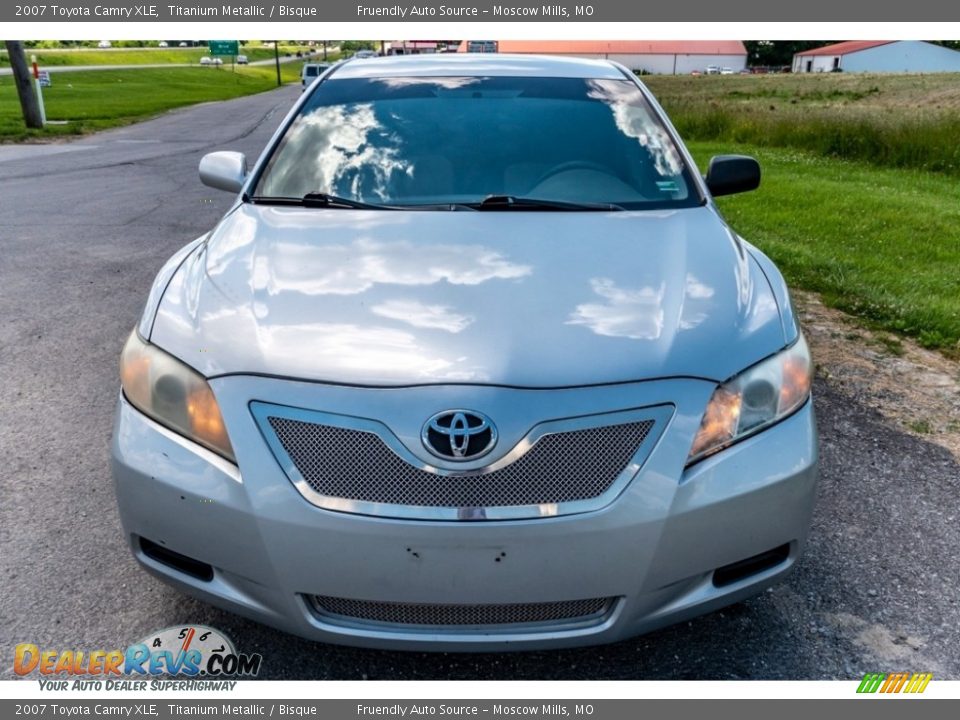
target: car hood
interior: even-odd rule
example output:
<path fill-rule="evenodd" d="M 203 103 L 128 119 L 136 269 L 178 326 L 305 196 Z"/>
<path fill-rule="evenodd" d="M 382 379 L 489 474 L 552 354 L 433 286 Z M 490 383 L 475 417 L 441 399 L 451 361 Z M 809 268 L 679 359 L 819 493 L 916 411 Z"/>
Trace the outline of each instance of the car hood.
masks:
<path fill-rule="evenodd" d="M 187 258 L 164 292 L 149 339 L 208 376 L 233 373 L 256 373 L 311 380 L 362 385 L 407 385 L 457 382 L 533 387 L 562 387 L 681 376 L 723 380 L 784 346 L 785 338 L 775 297 L 764 274 L 743 245 L 710 207 L 657 212 L 387 211 L 325 210 L 243 204 L 225 218 L 208 240 Z"/>

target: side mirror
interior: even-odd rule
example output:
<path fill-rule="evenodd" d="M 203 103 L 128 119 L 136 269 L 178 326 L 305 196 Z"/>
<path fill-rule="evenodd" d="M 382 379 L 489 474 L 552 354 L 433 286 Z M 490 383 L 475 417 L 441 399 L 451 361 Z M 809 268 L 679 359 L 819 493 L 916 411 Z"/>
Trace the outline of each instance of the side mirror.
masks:
<path fill-rule="evenodd" d="M 234 193 L 239 192 L 243 185 L 247 172 L 246 158 L 242 153 L 230 151 L 220 151 L 207 154 L 202 159 L 199 166 L 199 173 L 201 181 L 206 185 L 214 188 Z"/>
<path fill-rule="evenodd" d="M 752 157 L 740 155 L 724 155 L 712 157 L 705 179 L 708 188 L 714 197 L 750 191 L 755 189 L 760 185 L 761 173 L 759 163 Z"/>

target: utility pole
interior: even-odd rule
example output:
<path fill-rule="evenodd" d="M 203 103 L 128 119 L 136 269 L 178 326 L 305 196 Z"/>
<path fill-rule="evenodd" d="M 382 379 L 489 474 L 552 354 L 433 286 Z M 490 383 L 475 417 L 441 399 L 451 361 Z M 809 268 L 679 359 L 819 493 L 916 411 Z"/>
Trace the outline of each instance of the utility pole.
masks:
<path fill-rule="evenodd" d="M 274 40 L 275 57 L 277 84 L 279 88 L 282 84 L 281 79 L 281 73 L 279 57 L 279 41 Z"/>
<path fill-rule="evenodd" d="M 327 62 L 327 49 L 328 43 L 327 39 L 322 41 L 323 45 L 323 60 Z"/>
<path fill-rule="evenodd" d="M 14 79 L 16 85 L 24 119 L 27 128 L 43 128 L 43 123 L 37 97 L 32 84 L 30 75 L 23 49 L 22 41 L 6 41 L 6 45 Z"/>

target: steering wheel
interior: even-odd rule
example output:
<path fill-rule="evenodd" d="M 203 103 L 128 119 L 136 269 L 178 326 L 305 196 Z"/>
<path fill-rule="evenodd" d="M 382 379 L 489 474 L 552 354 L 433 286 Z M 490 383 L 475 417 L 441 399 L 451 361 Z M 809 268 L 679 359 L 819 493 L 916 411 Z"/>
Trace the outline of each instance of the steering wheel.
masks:
<path fill-rule="evenodd" d="M 609 167 L 594 162 L 582 160 L 574 160 L 565 162 L 553 167 L 540 176 L 533 185 L 534 188 L 557 175 L 567 172 L 577 170 L 591 170 L 601 172 L 608 175 L 615 175 L 611 171 Z"/>

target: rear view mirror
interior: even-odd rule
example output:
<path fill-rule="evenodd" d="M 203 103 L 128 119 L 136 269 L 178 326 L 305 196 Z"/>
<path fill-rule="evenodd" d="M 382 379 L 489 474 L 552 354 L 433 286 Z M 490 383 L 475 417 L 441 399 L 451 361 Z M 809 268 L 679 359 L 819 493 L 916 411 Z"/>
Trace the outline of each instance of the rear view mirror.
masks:
<path fill-rule="evenodd" d="M 713 157 L 710 162 L 705 180 L 709 190 L 714 197 L 739 193 L 754 190 L 759 186 L 761 178 L 761 170 L 758 162 L 752 157 L 740 155 L 723 155 Z"/>
<path fill-rule="evenodd" d="M 220 151 L 207 154 L 202 159 L 199 166 L 199 173 L 201 181 L 206 185 L 214 188 L 230 192 L 239 192 L 243 185 L 247 172 L 246 158 L 242 153 L 230 151 Z"/>

